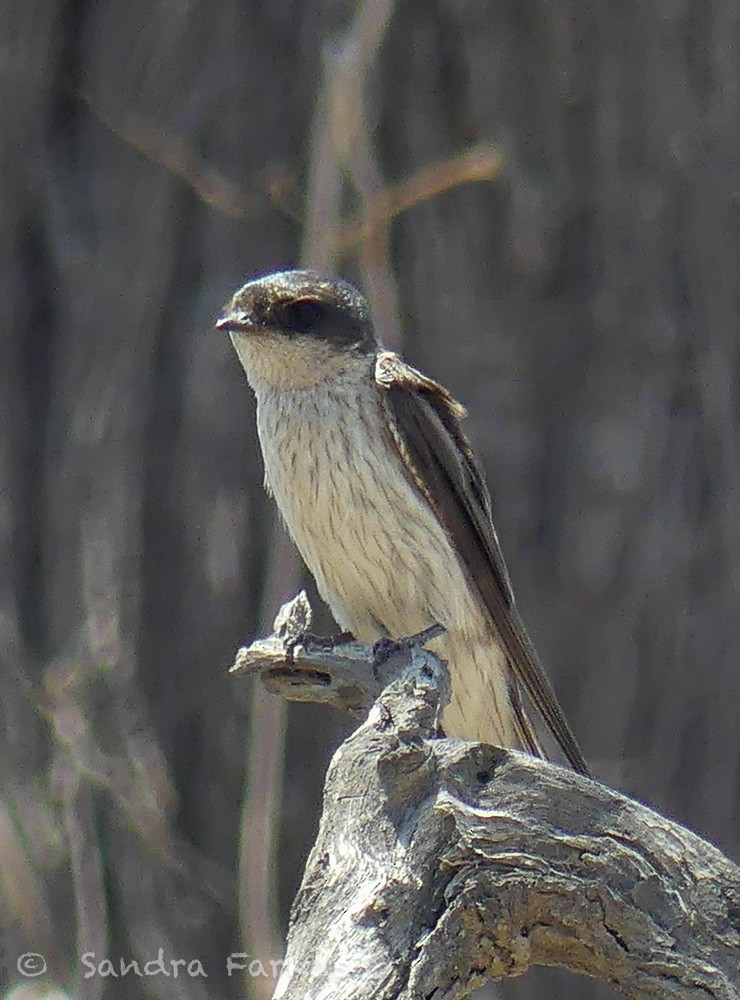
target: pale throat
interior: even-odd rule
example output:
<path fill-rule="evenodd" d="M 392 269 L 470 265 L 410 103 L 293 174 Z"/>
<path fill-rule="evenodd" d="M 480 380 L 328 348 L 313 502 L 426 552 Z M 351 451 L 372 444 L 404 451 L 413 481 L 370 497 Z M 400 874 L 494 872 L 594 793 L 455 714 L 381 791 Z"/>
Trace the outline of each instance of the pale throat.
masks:
<path fill-rule="evenodd" d="M 266 331 L 258 334 L 231 333 L 231 339 L 248 380 L 258 396 L 265 392 L 283 391 L 290 392 L 312 388 L 347 374 L 366 372 L 374 367 L 374 355 L 347 350 L 340 350 L 316 338 L 304 336 L 288 337 L 282 334 Z"/>

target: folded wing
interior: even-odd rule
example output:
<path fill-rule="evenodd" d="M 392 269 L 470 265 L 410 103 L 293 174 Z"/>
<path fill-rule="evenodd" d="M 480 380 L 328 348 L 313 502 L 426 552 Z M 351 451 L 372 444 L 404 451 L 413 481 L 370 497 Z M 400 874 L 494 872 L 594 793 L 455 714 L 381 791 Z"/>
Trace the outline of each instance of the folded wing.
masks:
<path fill-rule="evenodd" d="M 377 357 L 376 380 L 387 415 L 391 437 L 414 481 L 445 527 L 483 600 L 512 672 L 510 687 L 512 706 L 524 745 L 530 752 L 541 754 L 540 745 L 523 708 L 518 685 L 522 686 L 549 728 L 572 767 L 581 774 L 588 774 L 587 765 L 515 608 L 510 582 L 492 520 L 490 497 L 481 471 L 460 425 L 466 411 L 443 387 L 408 365 L 392 352 L 383 352 Z"/>

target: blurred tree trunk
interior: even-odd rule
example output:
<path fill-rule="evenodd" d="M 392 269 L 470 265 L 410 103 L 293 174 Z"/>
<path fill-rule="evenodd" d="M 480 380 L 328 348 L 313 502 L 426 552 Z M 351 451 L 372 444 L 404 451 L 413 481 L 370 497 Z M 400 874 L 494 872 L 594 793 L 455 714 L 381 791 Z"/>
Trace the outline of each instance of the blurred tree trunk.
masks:
<path fill-rule="evenodd" d="M 272 507 L 263 495 L 250 396 L 228 343 L 210 328 L 220 305 L 246 276 L 297 263 L 311 123 L 322 77 L 322 51 L 331 53 L 355 8 L 342 2 L 99 3 L 5 0 L 0 18 L 0 250 L 3 278 L 0 332 L 0 654 L 3 663 L 0 834 L 4 961 L 14 982 L 17 954 L 43 951 L 57 982 L 73 986 L 84 950 L 119 957 L 200 959 L 210 978 L 79 979 L 80 997 L 235 997 L 242 981 L 226 972 L 226 955 L 246 950 L 239 938 L 234 873 L 250 706 L 244 690 L 225 674 L 235 646 L 254 632 L 268 562 Z M 588 756 L 601 777 L 676 817 L 737 857 L 740 795 L 738 374 L 740 358 L 740 7 L 726 0 L 711 5 L 464 0 L 398 3 L 370 69 L 369 99 L 344 155 L 345 210 L 368 209 L 378 189 L 479 143 L 492 143 L 503 157 L 503 172 L 492 182 L 461 185 L 415 205 L 392 222 L 390 243 L 343 258 L 343 274 L 362 277 L 391 334 L 400 314 L 405 353 L 467 402 L 470 432 L 488 469 L 500 534 L 522 610 Z M 285 768 L 280 904 L 284 913 L 313 835 L 324 763 L 344 723 L 325 712 L 304 707 L 291 714 Z M 596 997 L 591 984 L 541 973 L 505 995 L 532 995 Z"/>

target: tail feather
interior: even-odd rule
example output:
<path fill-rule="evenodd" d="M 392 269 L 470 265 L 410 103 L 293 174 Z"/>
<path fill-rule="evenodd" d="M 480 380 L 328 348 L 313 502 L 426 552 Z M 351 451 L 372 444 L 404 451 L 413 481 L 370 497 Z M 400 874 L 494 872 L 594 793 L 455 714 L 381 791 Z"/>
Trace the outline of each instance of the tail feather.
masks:
<path fill-rule="evenodd" d="M 514 717 L 514 726 L 518 740 L 522 749 L 534 756 L 547 760 L 548 758 L 522 703 L 521 694 L 517 681 L 512 676 L 509 691 L 510 703 Z"/>

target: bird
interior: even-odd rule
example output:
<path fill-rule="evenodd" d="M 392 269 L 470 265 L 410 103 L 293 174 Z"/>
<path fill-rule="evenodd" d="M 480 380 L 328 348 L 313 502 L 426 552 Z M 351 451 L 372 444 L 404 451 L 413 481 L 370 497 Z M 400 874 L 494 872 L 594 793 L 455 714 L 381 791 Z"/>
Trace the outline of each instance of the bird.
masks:
<path fill-rule="evenodd" d="M 484 742 L 545 757 L 538 729 L 532 723 L 525 695 L 546 725 L 573 770 L 587 776 L 587 764 L 519 616 L 493 520 L 489 489 L 461 424 L 467 411 L 444 387 L 384 347 L 375 328 L 367 300 L 352 283 L 309 270 L 286 270 L 250 280 L 235 292 L 215 326 L 228 333 L 256 399 L 257 427 L 264 465 L 264 481 L 295 544 L 339 626 L 364 643 L 415 635 L 438 623 L 445 631 L 428 646 L 449 665 L 452 695 L 441 722 L 447 736 Z"/>

